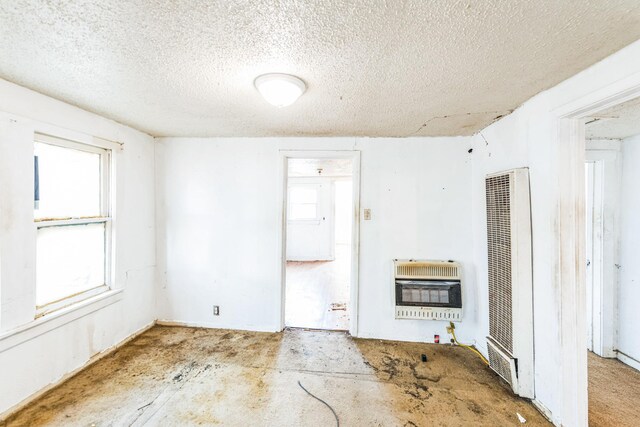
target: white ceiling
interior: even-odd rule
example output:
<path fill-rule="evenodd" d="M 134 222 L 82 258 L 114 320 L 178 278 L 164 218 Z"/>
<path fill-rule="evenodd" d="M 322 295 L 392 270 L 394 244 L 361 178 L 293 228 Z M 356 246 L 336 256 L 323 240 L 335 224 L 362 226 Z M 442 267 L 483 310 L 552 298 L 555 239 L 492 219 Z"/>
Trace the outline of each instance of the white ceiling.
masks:
<path fill-rule="evenodd" d="M 586 127 L 585 131 L 587 139 L 621 139 L 640 134 L 640 98 L 637 98 L 602 111 L 590 118 L 586 119 Z"/>
<path fill-rule="evenodd" d="M 523 103 L 527 98 L 557 83 L 640 38 L 640 0 L 450 0 L 428 1 L 319 0 L 135 1 L 109 0 L 62 1 L 44 0 L 4 0 L 0 2 L 0 77 L 133 126 L 156 136 L 260 136 L 339 135 L 357 136 L 470 135 Z M 292 107 L 274 109 L 261 98 L 252 85 L 254 77 L 267 72 L 282 72 L 298 75 L 307 82 L 308 92 Z"/>

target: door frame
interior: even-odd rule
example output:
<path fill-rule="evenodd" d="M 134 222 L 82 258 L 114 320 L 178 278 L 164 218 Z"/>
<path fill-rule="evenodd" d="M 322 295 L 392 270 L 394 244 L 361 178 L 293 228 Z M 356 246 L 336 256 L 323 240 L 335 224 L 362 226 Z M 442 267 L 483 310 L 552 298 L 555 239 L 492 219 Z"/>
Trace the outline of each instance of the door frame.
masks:
<path fill-rule="evenodd" d="M 280 331 L 285 328 L 286 280 L 286 245 L 288 178 L 288 159 L 352 159 L 352 206 L 353 212 L 351 250 L 351 270 L 349 310 L 350 316 L 349 334 L 358 337 L 359 318 L 358 314 L 359 298 L 359 242 L 360 220 L 360 151 L 352 150 L 279 150 L 279 175 L 281 184 L 277 195 L 280 212 L 280 222 L 278 243 L 280 277 Z"/>
<path fill-rule="evenodd" d="M 584 119 L 601 111 L 640 96 L 640 73 L 635 73 L 628 77 L 594 90 L 586 95 L 553 110 L 552 114 L 556 121 L 555 172 L 558 179 L 557 195 L 556 238 L 557 255 L 556 274 L 557 286 L 560 291 L 560 334 L 561 392 L 562 421 L 563 425 L 587 426 L 588 422 L 587 361 L 585 277 L 585 175 L 584 171 L 585 155 L 585 132 Z"/>
<path fill-rule="evenodd" d="M 600 277 L 598 271 L 601 264 L 594 258 L 598 257 L 598 233 L 601 227 L 596 222 L 596 218 L 595 213 L 600 206 L 595 198 L 596 186 L 596 161 L 591 161 L 587 158 L 585 164 L 585 188 L 586 192 L 585 205 L 585 233 L 586 278 L 585 286 L 586 292 L 587 318 L 587 349 L 593 352 L 594 342 L 594 323 L 597 325 L 594 318 L 596 313 L 594 311 L 594 291 L 595 283 Z"/>
<path fill-rule="evenodd" d="M 593 244 L 592 267 L 593 278 L 592 299 L 592 319 L 587 318 L 587 322 L 592 322 L 592 351 L 602 357 L 615 358 L 617 345 L 617 295 L 619 254 L 618 253 L 619 242 L 620 184 L 621 180 L 620 167 L 620 143 L 609 141 L 605 143 L 598 141 L 586 141 L 586 163 L 593 163 Z"/>

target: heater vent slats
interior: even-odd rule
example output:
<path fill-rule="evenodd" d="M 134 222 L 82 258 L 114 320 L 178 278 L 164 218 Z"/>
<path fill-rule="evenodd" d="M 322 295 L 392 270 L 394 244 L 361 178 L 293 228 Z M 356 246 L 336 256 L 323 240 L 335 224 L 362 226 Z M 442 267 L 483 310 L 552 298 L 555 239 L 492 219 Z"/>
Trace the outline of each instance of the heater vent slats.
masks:
<path fill-rule="evenodd" d="M 458 266 L 452 263 L 438 262 L 396 262 L 396 278 L 409 278 L 432 279 L 458 279 L 459 275 Z"/>
<path fill-rule="evenodd" d="M 493 370 L 510 384 L 513 386 L 517 379 L 515 376 L 515 361 L 496 347 L 493 343 L 489 342 L 487 347 L 490 365 Z"/>
<path fill-rule="evenodd" d="M 462 320 L 462 314 L 460 309 L 448 309 L 425 307 L 410 307 L 396 306 L 396 318 L 401 319 L 420 319 L 435 320 L 458 321 Z"/>
<path fill-rule="evenodd" d="M 512 318 L 513 307 L 512 309 L 511 223 L 510 176 L 509 174 L 486 178 L 487 220 L 489 291 L 489 303 L 490 313 L 489 317 L 490 335 L 501 345 L 511 353 L 513 353 Z"/>

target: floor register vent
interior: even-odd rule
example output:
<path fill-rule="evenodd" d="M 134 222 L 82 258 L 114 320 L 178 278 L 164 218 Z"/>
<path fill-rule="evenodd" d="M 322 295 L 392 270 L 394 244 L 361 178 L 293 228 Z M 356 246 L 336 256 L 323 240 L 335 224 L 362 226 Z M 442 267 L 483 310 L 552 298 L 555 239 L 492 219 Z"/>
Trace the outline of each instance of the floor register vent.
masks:
<path fill-rule="evenodd" d="M 533 323 L 531 225 L 531 215 L 528 168 L 520 168 L 486 176 L 486 201 L 488 257 L 489 317 L 489 334 L 487 344 L 490 366 L 494 371 L 510 384 L 514 392 L 523 397 L 534 398 L 533 365 Z"/>

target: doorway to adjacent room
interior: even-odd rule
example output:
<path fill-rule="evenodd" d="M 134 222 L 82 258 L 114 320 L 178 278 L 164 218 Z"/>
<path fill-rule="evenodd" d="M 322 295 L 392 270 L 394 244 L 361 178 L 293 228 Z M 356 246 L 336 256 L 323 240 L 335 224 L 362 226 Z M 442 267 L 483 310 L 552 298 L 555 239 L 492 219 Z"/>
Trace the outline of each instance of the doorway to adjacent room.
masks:
<path fill-rule="evenodd" d="M 313 329 L 353 331 L 355 323 L 354 284 L 354 230 L 357 218 L 354 172 L 354 159 L 350 156 L 338 158 L 286 158 L 285 222 L 284 313 L 284 326 Z"/>

